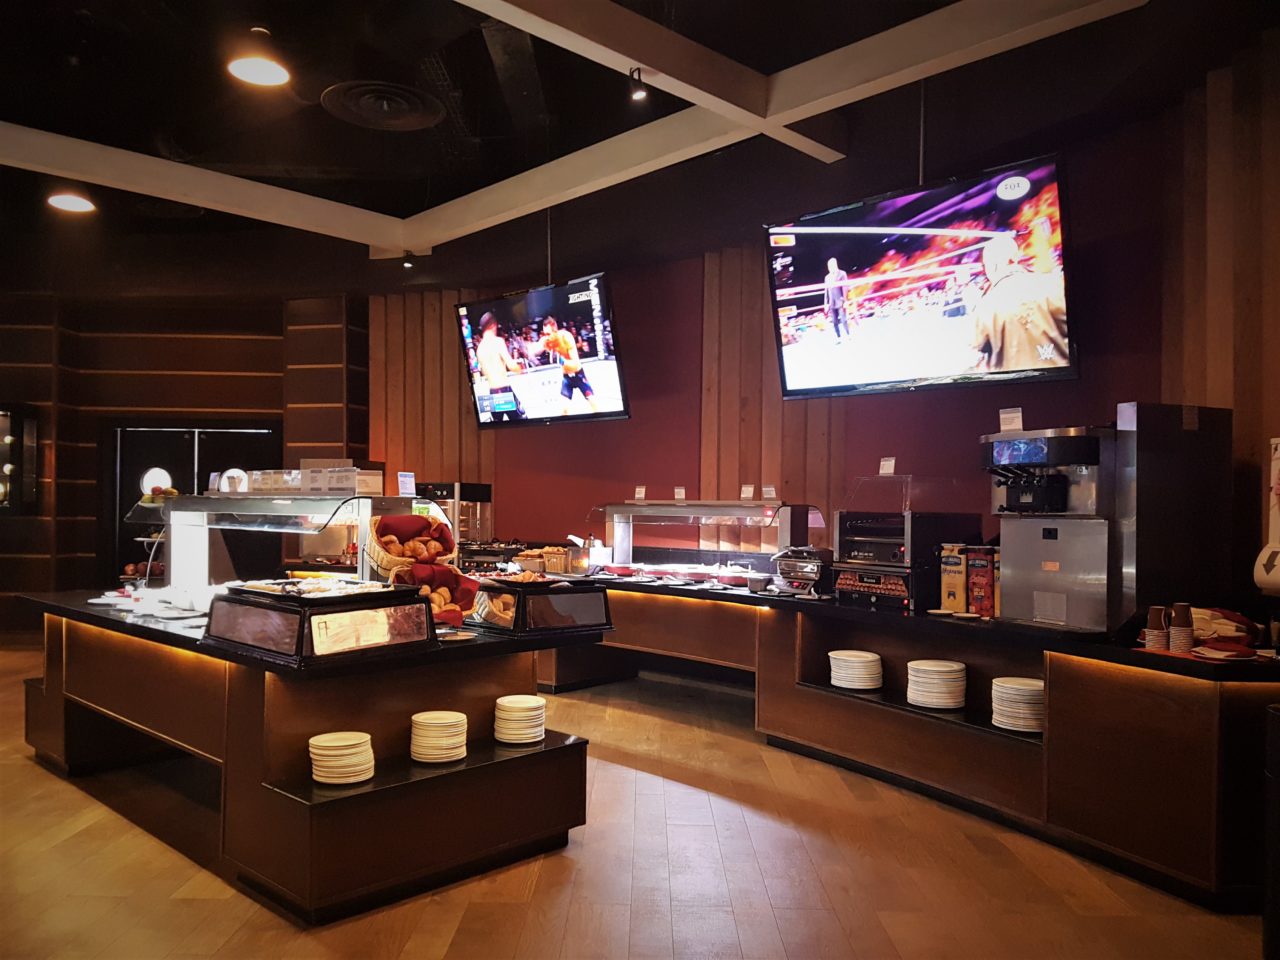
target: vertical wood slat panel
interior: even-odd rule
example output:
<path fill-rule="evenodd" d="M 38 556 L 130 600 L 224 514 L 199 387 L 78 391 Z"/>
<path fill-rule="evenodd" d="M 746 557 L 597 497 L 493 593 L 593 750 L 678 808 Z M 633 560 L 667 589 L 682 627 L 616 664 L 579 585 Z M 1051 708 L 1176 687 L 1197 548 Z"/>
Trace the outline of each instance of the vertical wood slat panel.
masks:
<path fill-rule="evenodd" d="M 827 496 L 822 510 L 824 519 L 827 525 L 824 545 L 831 546 L 835 543 L 832 533 L 835 512 L 845 505 L 847 493 L 844 465 L 844 450 L 846 431 L 846 420 L 849 410 L 850 401 L 843 398 L 835 398 L 830 401 L 830 414 L 827 450 Z"/>
<path fill-rule="evenodd" d="M 733 500 L 738 498 L 741 475 L 739 471 L 740 411 L 742 397 L 741 362 L 743 283 L 743 260 L 741 248 L 726 248 L 721 252 L 719 390 L 718 482 L 717 495 L 720 499 Z M 720 550 L 739 550 L 741 542 L 741 526 L 721 527 L 719 534 Z"/>
<path fill-rule="evenodd" d="M 1236 119 L 1233 102 L 1232 68 L 1226 67 L 1208 73 L 1206 92 L 1205 193 L 1204 296 L 1205 332 L 1201 351 L 1204 374 L 1203 400 L 1210 406 L 1231 407 L 1234 399 L 1234 351 L 1227 346 L 1233 341 L 1232 330 L 1237 311 L 1235 273 L 1236 248 L 1233 242 L 1235 212 L 1234 195 L 1239 173 L 1234 147 Z"/>
<path fill-rule="evenodd" d="M 766 257 L 761 253 L 763 264 L 758 276 L 762 306 L 761 311 L 764 328 L 761 340 L 762 397 L 761 408 L 761 483 L 774 486 L 780 496 L 782 492 L 782 438 L 783 406 L 773 310 L 768 273 L 770 266 Z M 773 553 L 778 549 L 777 528 L 773 527 L 762 530 L 761 551 Z"/>
<path fill-rule="evenodd" d="M 394 480 L 396 473 L 404 467 L 405 461 L 404 399 L 405 385 L 405 375 L 404 294 L 395 294 L 387 296 L 386 336 L 386 428 L 387 466 L 384 480 L 386 493 L 394 494 L 396 487 Z"/>
<path fill-rule="evenodd" d="M 765 265 L 757 246 L 742 248 L 742 337 L 740 345 L 740 417 L 739 474 L 740 482 L 754 484 L 757 498 L 762 496 L 762 415 L 763 393 L 761 386 L 763 374 L 763 358 L 760 345 L 765 333 L 765 308 L 760 277 Z M 761 545 L 761 528 L 744 528 L 741 532 L 741 549 L 759 552 Z"/>
<path fill-rule="evenodd" d="M 376 461 L 386 461 L 386 364 L 387 360 L 386 341 L 386 295 L 373 295 L 369 300 L 369 459 Z"/>
<path fill-rule="evenodd" d="M 1204 362 L 1207 343 L 1205 324 L 1206 297 L 1205 293 L 1206 217 L 1206 150 L 1207 105 L 1204 91 L 1196 91 L 1188 96 L 1184 121 L 1183 161 L 1184 181 L 1182 185 L 1185 202 L 1183 213 L 1184 229 L 1181 261 L 1183 286 L 1183 395 L 1181 403 L 1203 403 L 1205 399 L 1206 378 Z"/>
<path fill-rule="evenodd" d="M 424 413 L 421 397 L 420 382 L 430 374 L 424 361 L 423 294 L 415 291 L 404 294 L 405 364 L 405 386 L 403 395 L 404 415 L 405 447 L 404 469 L 413 471 L 419 477 L 424 476 L 425 465 L 424 446 Z"/>
<path fill-rule="evenodd" d="M 830 416 L 832 401 L 827 399 L 803 400 L 806 411 L 805 445 L 804 456 L 806 462 L 805 477 L 805 501 L 823 510 L 824 516 L 828 511 L 828 467 L 830 456 Z M 816 546 L 825 545 L 825 536 L 816 533 L 811 538 Z"/>
<path fill-rule="evenodd" d="M 461 392 L 459 417 L 460 425 L 460 456 L 459 479 L 472 482 L 479 481 L 480 467 L 480 445 L 478 424 L 468 405 L 468 379 L 466 375 L 467 359 L 462 349 L 460 338 L 455 337 L 459 380 Z M 467 303 L 476 299 L 477 291 L 470 289 L 459 290 L 459 302 Z"/>
<path fill-rule="evenodd" d="M 720 307 L 720 289 L 721 257 L 719 252 L 711 252 L 704 255 L 703 262 L 702 359 L 699 498 L 704 500 L 713 499 L 718 495 L 719 407 Z M 699 527 L 699 545 L 701 549 L 718 549 L 719 538 L 718 529 L 711 527 Z"/>
<path fill-rule="evenodd" d="M 1274 159 L 1280 155 L 1280 31 L 1271 30 L 1264 35 L 1259 82 L 1260 110 L 1258 156 L 1262 159 L 1259 195 L 1261 204 L 1259 257 L 1263 266 L 1259 291 L 1261 335 L 1258 375 L 1267 379 L 1259 415 L 1263 430 L 1259 443 L 1265 442 L 1267 434 L 1280 435 L 1280 389 L 1276 389 L 1275 372 L 1280 370 L 1280 271 L 1274 267 L 1280 263 L 1280 169 Z M 1269 502 L 1263 498 L 1260 517 L 1267 517 Z"/>
<path fill-rule="evenodd" d="M 444 338 L 451 333 L 446 325 L 453 317 L 442 317 L 440 291 L 428 291 L 423 294 L 424 350 L 424 363 L 421 390 L 421 401 L 423 408 L 424 450 L 422 480 L 432 482 L 449 480 L 440 474 L 440 461 L 444 444 L 443 411 L 443 388 Z"/>
<path fill-rule="evenodd" d="M 441 342 L 441 414 L 442 434 L 438 466 L 439 480 L 451 481 L 460 480 L 460 424 L 463 411 L 461 405 L 461 385 L 462 359 L 458 336 L 449 330 L 452 336 L 444 335 Z M 452 321 L 455 305 L 458 301 L 458 291 L 446 290 L 441 293 L 441 316 Z"/>

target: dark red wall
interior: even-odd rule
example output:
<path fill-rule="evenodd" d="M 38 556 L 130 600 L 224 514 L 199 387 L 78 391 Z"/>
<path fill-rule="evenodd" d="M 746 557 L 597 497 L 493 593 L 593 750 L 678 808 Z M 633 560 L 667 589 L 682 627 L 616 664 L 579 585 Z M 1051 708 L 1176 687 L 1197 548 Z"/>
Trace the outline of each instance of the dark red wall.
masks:
<path fill-rule="evenodd" d="M 702 326 L 702 261 L 697 258 L 610 273 L 615 335 L 631 412 L 630 420 L 558 424 L 554 427 L 507 428 L 497 434 L 494 488 L 496 533 L 500 536 L 536 540 L 561 540 L 568 534 L 602 533 L 602 523 L 586 521 L 592 506 L 631 498 L 636 484 L 645 483 L 655 490 L 685 484 L 693 496 L 698 484 Z"/>

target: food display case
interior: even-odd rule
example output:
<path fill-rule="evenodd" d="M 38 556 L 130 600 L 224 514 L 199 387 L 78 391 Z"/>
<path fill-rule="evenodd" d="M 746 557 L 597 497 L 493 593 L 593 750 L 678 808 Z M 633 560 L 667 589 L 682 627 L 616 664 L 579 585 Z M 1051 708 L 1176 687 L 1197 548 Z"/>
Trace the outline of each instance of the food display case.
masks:
<path fill-rule="evenodd" d="M 527 580 L 499 578 L 480 579 L 474 609 L 468 617 L 468 622 L 488 630 L 508 631 L 525 635 L 544 633 L 596 633 L 612 629 L 608 597 L 604 588 L 598 583 L 550 579 Z"/>
<path fill-rule="evenodd" d="M 402 653 L 408 645 L 436 640 L 430 608 L 419 596 L 417 587 L 350 581 L 280 580 L 229 585 L 224 593 L 213 597 L 206 634 L 200 643 L 246 657 L 301 669 L 339 659 L 369 659 L 381 653 Z"/>
<path fill-rule="evenodd" d="M 455 534 L 455 540 L 459 543 L 488 543 L 493 537 L 492 502 L 492 488 L 488 483 L 426 482 L 416 484 L 417 496 L 434 501 L 446 515 Z"/>
<path fill-rule="evenodd" d="M 769 528 L 777 530 L 777 548 L 810 545 L 812 530 L 825 528 L 825 522 L 818 508 L 805 504 L 787 504 L 780 500 L 736 501 L 632 501 L 604 505 L 592 511 L 593 515 L 603 515 L 606 531 L 606 543 L 612 547 L 614 564 L 630 564 L 633 559 L 634 527 L 638 525 L 671 526 L 735 526 L 751 528 Z"/>

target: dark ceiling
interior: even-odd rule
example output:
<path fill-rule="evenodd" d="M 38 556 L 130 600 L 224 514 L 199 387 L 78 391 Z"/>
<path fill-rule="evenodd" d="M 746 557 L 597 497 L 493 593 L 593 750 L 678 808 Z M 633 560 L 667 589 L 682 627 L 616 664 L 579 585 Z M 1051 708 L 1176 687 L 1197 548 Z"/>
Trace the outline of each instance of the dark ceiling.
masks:
<path fill-rule="evenodd" d="M 627 97 L 627 77 L 482 16 L 452 0 L 382 0 L 370 3 L 328 0 L 87 0 L 0 4 L 0 119 L 258 180 L 398 216 L 407 216 L 680 109 L 686 104 L 657 90 L 638 106 Z M 778 5 L 738 0 L 623 0 L 633 10 L 762 72 L 773 72 L 943 6 L 943 0 L 850 3 L 846 0 L 805 0 L 780 15 Z M 355 81 L 399 84 L 439 119 L 429 128 L 406 131 L 373 130 L 341 119 L 320 103 L 325 89 Z M 255 25 L 265 25 L 293 79 L 283 88 L 251 88 L 228 76 L 224 63 Z M 137 198 L 129 204 L 113 200 L 114 214 L 144 232 L 159 220 L 167 231 L 185 219 L 203 231 L 211 220 L 169 204 Z M 388 102 L 366 95 L 361 102 L 378 114 Z M 7 176 L 0 183 L 6 189 L 26 180 Z"/>

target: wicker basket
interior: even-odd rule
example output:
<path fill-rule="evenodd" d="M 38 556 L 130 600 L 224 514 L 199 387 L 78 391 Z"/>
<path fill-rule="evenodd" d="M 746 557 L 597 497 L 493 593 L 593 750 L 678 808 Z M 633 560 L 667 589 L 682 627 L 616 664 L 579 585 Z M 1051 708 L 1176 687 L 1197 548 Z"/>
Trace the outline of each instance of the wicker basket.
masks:
<path fill-rule="evenodd" d="M 396 574 L 402 570 L 407 570 L 414 564 L 415 558 L 406 556 L 398 557 L 387 552 L 382 546 L 378 538 L 377 531 L 381 517 L 375 515 L 370 522 L 370 528 L 366 551 L 372 568 L 377 574 L 388 582 L 394 582 Z"/>

